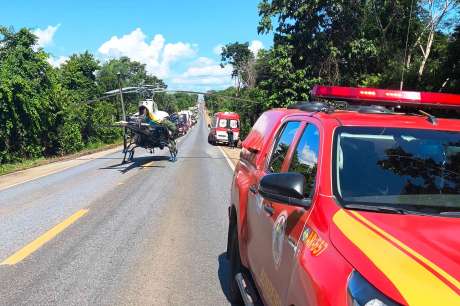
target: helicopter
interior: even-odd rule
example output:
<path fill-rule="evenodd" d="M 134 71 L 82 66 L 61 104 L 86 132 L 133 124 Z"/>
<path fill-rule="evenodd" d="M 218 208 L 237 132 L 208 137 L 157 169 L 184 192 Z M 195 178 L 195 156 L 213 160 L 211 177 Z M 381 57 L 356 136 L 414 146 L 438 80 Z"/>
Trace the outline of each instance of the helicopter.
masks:
<path fill-rule="evenodd" d="M 137 94 L 142 97 L 139 102 L 139 109 L 145 108 L 158 118 L 163 119 L 170 115 L 166 112 L 159 110 L 157 104 L 154 99 L 156 93 L 177 93 L 198 94 L 206 96 L 215 96 L 251 102 L 255 101 L 234 97 L 217 94 L 210 92 L 203 92 L 183 90 L 171 90 L 151 84 L 142 84 L 138 86 L 122 87 L 119 78 L 119 88 L 105 92 L 101 97 L 87 101 L 88 104 L 118 96 L 121 104 L 122 116 L 122 120 L 114 123 L 112 127 L 118 127 L 123 129 L 123 159 L 122 163 L 133 161 L 135 149 L 140 147 L 148 150 L 153 154 L 155 149 L 159 148 L 161 150 L 168 147 L 170 155 L 169 160 L 173 162 L 177 160 L 178 151 L 175 136 L 170 133 L 166 127 L 160 124 L 155 126 L 146 123 L 142 115 L 138 112 L 127 116 L 125 106 L 123 95 L 128 94 Z"/>
<path fill-rule="evenodd" d="M 178 152 L 176 142 L 173 135 L 171 133 L 166 127 L 159 125 L 153 127 L 149 124 L 144 122 L 140 113 L 136 113 L 127 117 L 127 121 L 120 121 L 115 123 L 125 129 L 124 144 L 124 154 L 123 163 L 133 160 L 134 152 L 137 147 L 142 147 L 149 150 L 152 154 L 156 148 L 163 150 L 166 146 L 169 150 L 170 154 L 170 161 L 176 161 Z M 144 107 L 151 113 L 155 114 L 158 118 L 162 119 L 167 118 L 169 114 L 163 111 L 159 111 L 155 102 L 151 99 L 148 99 L 140 101 L 139 106 L 140 108 Z"/>
<path fill-rule="evenodd" d="M 162 124 L 152 125 L 144 121 L 144 116 L 138 112 L 127 115 L 123 96 L 127 94 L 139 94 L 141 98 L 138 104 L 140 110 L 144 108 L 150 113 L 162 120 L 170 115 L 166 112 L 159 110 L 157 104 L 154 100 L 155 93 L 164 91 L 164 88 L 156 87 L 153 85 L 141 85 L 139 86 L 127 87 L 111 90 L 106 92 L 100 97 L 93 100 L 87 101 L 87 104 L 117 96 L 119 97 L 121 103 L 122 115 L 122 120 L 113 123 L 110 127 L 118 127 L 123 129 L 123 159 L 122 163 L 132 161 L 134 157 L 135 149 L 140 147 L 148 150 L 153 154 L 155 149 L 159 148 L 161 150 L 168 148 L 170 154 L 169 161 L 176 161 L 178 151 L 174 135 Z"/>

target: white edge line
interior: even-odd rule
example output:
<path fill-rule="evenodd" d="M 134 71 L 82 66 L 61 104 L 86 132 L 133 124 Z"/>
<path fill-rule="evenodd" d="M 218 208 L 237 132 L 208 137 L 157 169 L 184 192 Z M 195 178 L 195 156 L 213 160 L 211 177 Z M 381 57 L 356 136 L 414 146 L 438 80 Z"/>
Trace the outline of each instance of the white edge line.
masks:
<path fill-rule="evenodd" d="M 235 169 L 235 167 L 228 156 L 223 149 L 219 146 L 217 147 L 219 148 L 221 152 L 224 156 L 229 166 L 232 170 L 233 172 Z"/>

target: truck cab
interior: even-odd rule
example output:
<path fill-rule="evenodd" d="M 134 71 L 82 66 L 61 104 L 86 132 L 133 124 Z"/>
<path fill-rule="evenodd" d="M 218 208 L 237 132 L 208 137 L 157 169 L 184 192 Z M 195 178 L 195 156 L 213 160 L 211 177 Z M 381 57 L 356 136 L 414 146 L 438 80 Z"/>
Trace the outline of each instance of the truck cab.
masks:
<path fill-rule="evenodd" d="M 239 114 L 232 112 L 217 112 L 212 118 L 211 122 L 209 126 L 210 130 L 208 137 L 208 142 L 214 145 L 220 143 L 228 144 L 229 143 L 227 130 L 231 130 L 233 133 L 233 140 L 236 144 L 238 142 L 240 133 L 240 118 Z"/>
<path fill-rule="evenodd" d="M 368 305 L 460 305 L 460 239 L 457 234 L 460 227 L 460 119 L 436 117 L 428 112 L 439 110 L 448 117 L 456 117 L 460 108 L 460 95 L 330 86 L 316 86 L 311 93 L 318 102 L 300 103 L 284 109 L 273 109 L 262 114 L 243 143 L 240 161 L 235 168 L 229 210 L 229 224 L 227 250 L 230 268 L 230 298 L 233 303 L 276 305 Z M 340 110 L 336 107 L 339 101 L 348 101 Z"/>

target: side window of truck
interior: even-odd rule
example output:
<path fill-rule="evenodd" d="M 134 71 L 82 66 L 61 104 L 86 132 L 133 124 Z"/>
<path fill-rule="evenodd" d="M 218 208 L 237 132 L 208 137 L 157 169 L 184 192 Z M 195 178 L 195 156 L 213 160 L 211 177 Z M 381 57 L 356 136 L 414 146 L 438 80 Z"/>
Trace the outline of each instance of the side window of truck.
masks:
<path fill-rule="evenodd" d="M 307 184 L 306 185 L 305 196 L 310 197 L 313 195 L 317 170 L 318 157 L 319 153 L 319 131 L 316 126 L 312 124 L 308 124 L 303 133 L 298 143 L 295 151 L 293 155 L 289 169 L 290 172 L 296 172 L 301 173 L 305 176 Z"/>
<path fill-rule="evenodd" d="M 268 166 L 268 170 L 273 173 L 279 173 L 285 159 L 290 146 L 298 129 L 301 123 L 297 121 L 292 121 L 284 124 L 281 129 L 276 139 L 276 144 L 273 150 Z"/>

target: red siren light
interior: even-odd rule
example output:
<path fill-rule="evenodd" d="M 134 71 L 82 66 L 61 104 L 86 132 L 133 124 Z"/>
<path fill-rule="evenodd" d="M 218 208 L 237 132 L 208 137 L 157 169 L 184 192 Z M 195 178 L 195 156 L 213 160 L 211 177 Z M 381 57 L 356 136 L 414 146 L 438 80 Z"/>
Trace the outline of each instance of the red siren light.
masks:
<path fill-rule="evenodd" d="M 390 90 L 371 88 L 362 88 L 335 86 L 329 86 L 315 85 L 311 92 L 313 97 L 320 98 L 342 100 L 364 104 L 403 106 L 409 106 L 445 108 L 460 108 L 460 95 L 452 94 L 428 92 L 403 91 L 397 90 Z"/>

